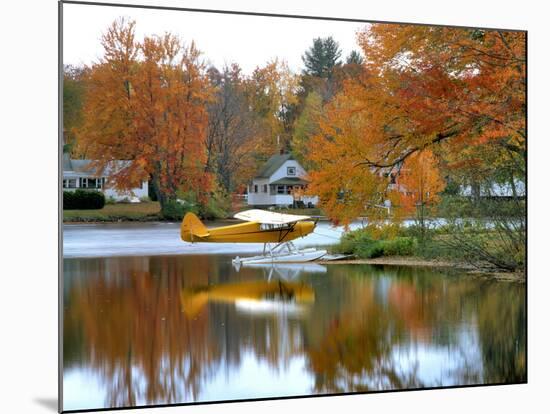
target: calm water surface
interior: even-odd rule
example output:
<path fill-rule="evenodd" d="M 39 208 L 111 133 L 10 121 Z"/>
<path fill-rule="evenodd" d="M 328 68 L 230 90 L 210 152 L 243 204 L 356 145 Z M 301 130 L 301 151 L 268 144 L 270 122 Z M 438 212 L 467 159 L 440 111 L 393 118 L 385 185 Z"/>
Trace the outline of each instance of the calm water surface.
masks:
<path fill-rule="evenodd" d="M 244 254 L 253 255 L 263 252 L 263 243 L 183 243 L 180 238 L 180 223 L 110 223 L 108 224 L 74 224 L 64 225 L 63 232 L 63 254 L 65 258 L 80 257 L 94 257 L 179 254 Z M 336 243 L 344 231 L 344 227 L 334 227 L 325 222 L 319 222 L 314 232 L 305 237 L 294 240 L 295 245 L 300 248 L 311 246 L 324 246 Z M 209 227 L 230 224 L 235 224 L 235 222 L 219 222 L 207 223 Z M 350 224 L 350 229 L 355 229 L 361 226 L 360 221 Z"/>
<path fill-rule="evenodd" d="M 64 259 L 64 410 L 219 400 L 381 390 L 484 383 L 520 382 L 526 380 L 525 307 L 525 286 L 519 283 L 499 282 L 429 269 L 359 265 L 287 265 L 234 269 L 231 265 L 232 254 L 186 254 L 177 256 L 77 257 Z"/>

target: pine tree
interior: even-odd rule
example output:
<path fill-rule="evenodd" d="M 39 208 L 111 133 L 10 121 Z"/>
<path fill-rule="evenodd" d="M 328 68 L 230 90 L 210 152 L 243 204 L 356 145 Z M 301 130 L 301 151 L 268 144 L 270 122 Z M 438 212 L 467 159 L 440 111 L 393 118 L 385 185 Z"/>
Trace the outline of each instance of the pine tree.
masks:
<path fill-rule="evenodd" d="M 303 73 L 307 75 L 325 78 L 327 78 L 331 76 L 333 69 L 341 64 L 340 58 L 342 53 L 338 43 L 331 36 L 326 38 L 316 38 L 313 40 L 313 44 L 305 53 L 302 57 L 305 67 Z"/>
<path fill-rule="evenodd" d="M 350 65 L 351 64 L 355 64 L 359 65 L 363 64 L 364 60 L 360 53 L 354 50 L 348 55 L 348 57 L 346 59 L 346 64 Z"/>

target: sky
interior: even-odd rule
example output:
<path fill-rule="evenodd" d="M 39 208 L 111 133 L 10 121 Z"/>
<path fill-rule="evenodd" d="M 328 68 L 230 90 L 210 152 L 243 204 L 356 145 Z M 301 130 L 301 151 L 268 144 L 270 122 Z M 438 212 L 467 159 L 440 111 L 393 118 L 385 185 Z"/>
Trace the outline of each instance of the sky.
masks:
<path fill-rule="evenodd" d="M 345 22 L 269 17 L 231 15 L 181 11 L 175 11 L 123 8 L 103 6 L 63 4 L 63 56 L 64 64 L 80 65 L 84 64 L 88 65 L 98 60 L 102 54 L 102 48 L 100 42 L 101 35 L 114 20 L 121 16 L 128 17 L 136 21 L 136 36 L 139 41 L 144 35 L 161 34 L 168 32 L 179 35 L 186 44 L 194 40 L 206 61 L 219 68 L 236 61 L 248 75 L 258 66 L 262 66 L 272 59 L 277 58 L 285 60 L 292 71 L 298 73 L 303 69 L 303 63 L 301 57 L 312 44 L 314 38 L 331 36 L 341 45 L 343 60 L 353 50 L 361 51 L 356 43 L 356 33 L 365 27 L 366 23 Z"/>

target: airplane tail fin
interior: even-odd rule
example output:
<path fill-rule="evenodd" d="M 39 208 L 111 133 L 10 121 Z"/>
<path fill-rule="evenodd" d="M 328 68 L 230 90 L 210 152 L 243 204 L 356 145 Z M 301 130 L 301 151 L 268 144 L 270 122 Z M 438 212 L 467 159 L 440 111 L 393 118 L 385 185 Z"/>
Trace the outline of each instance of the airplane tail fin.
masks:
<path fill-rule="evenodd" d="M 198 241 L 198 239 L 208 236 L 210 233 L 206 227 L 194 213 L 188 212 L 184 217 L 181 225 L 180 232 L 181 239 L 185 241 L 190 242 Z"/>

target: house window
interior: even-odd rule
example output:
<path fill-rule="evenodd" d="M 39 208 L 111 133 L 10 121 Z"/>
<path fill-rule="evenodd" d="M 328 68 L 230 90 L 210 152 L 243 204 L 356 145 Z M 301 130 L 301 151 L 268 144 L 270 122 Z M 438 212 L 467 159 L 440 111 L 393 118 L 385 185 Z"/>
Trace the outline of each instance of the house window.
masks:
<path fill-rule="evenodd" d="M 87 181 L 88 188 L 97 188 L 97 181 L 96 179 L 88 178 Z"/>
<path fill-rule="evenodd" d="M 258 193 L 258 185 L 254 185 L 254 193 Z"/>
<path fill-rule="evenodd" d="M 76 179 L 63 179 L 63 188 L 76 188 Z"/>
<path fill-rule="evenodd" d="M 263 192 L 266 193 L 268 192 L 268 188 L 267 184 L 264 184 L 263 187 Z"/>
<path fill-rule="evenodd" d="M 287 176 L 295 176 L 296 174 L 296 167 L 287 167 Z"/>
<path fill-rule="evenodd" d="M 277 188 L 277 193 L 280 194 L 285 194 L 285 186 L 283 185 L 278 185 Z"/>
<path fill-rule="evenodd" d="M 98 189 L 102 188 L 105 181 L 105 179 L 103 178 L 80 178 L 80 188 Z M 76 187 L 76 183 L 75 181 L 75 185 Z"/>

